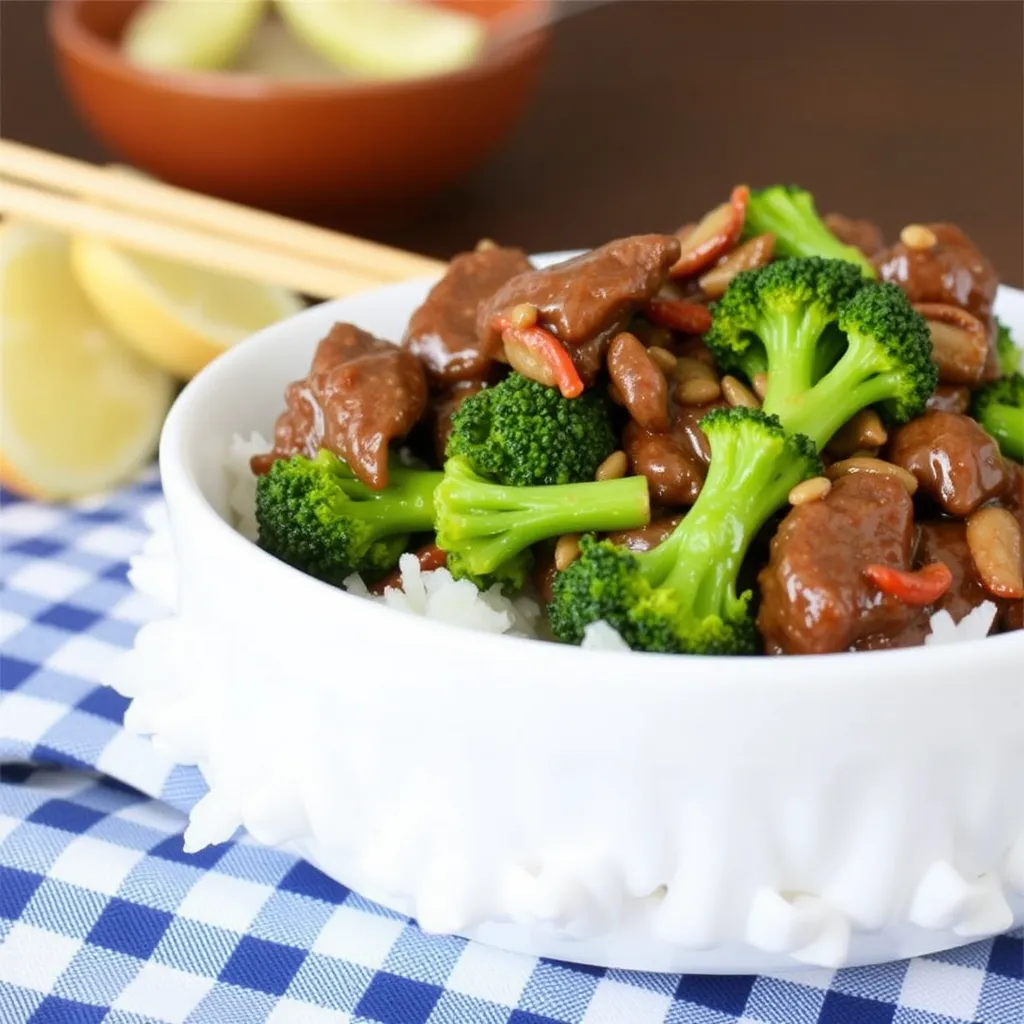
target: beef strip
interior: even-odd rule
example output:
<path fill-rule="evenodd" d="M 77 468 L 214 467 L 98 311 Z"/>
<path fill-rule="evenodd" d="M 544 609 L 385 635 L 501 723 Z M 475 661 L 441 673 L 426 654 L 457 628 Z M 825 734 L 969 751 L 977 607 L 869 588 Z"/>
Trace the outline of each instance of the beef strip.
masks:
<path fill-rule="evenodd" d="M 520 249 L 495 247 L 457 255 L 451 262 L 443 278 L 432 288 L 425 301 L 411 316 L 402 345 L 423 361 L 432 386 L 439 387 L 466 380 L 484 380 L 488 375 L 493 361 L 500 350 L 500 342 L 490 337 L 483 339 L 477 333 L 477 318 L 480 304 L 512 278 L 532 268 L 526 256 Z"/>
<path fill-rule="evenodd" d="M 939 384 L 936 390 L 927 402 L 927 410 L 932 411 L 938 411 L 959 414 L 964 414 L 968 412 L 971 400 L 971 392 L 969 388 L 963 385 Z"/>
<path fill-rule="evenodd" d="M 508 314 L 516 305 L 529 304 L 538 309 L 538 323 L 560 339 L 570 350 L 586 343 L 600 341 L 606 345 L 613 335 L 623 328 L 639 306 L 657 294 L 668 278 L 668 272 L 679 256 L 679 240 L 673 235 L 641 235 L 614 241 L 580 256 L 546 269 L 529 271 L 512 278 L 481 305 L 477 326 L 481 342 L 486 348 L 500 345 L 500 330 L 494 326 L 494 318 Z"/>
<path fill-rule="evenodd" d="M 838 213 L 829 213 L 824 218 L 824 222 L 831 232 L 844 244 L 855 247 L 870 259 L 884 248 L 884 239 L 880 228 L 872 222 L 866 220 L 850 218 Z"/>
<path fill-rule="evenodd" d="M 933 410 L 900 427 L 889 441 L 889 459 L 914 475 L 920 486 L 946 514 L 965 517 L 985 502 L 1002 495 L 1009 482 L 1007 463 L 995 442 L 972 417 Z"/>
<path fill-rule="evenodd" d="M 707 439 L 697 423 L 712 409 L 724 404 L 718 402 L 705 406 L 675 406 L 671 412 L 672 422 L 668 432 L 659 432 L 647 429 L 632 420 L 626 426 L 623 436 L 623 447 L 629 459 L 632 472 L 647 478 L 652 501 L 663 506 L 688 506 L 693 504 L 703 485 L 710 456 Z"/>
<path fill-rule="evenodd" d="M 434 445 L 438 464 L 443 463 L 447 444 L 452 428 L 452 418 L 466 399 L 484 389 L 485 383 L 476 381 L 464 381 L 452 385 L 433 396 L 431 402 Z"/>
<path fill-rule="evenodd" d="M 647 350 L 635 336 L 628 332 L 621 332 L 612 340 L 607 357 L 609 375 L 631 417 L 640 427 L 654 431 L 664 431 L 670 428 L 668 383 L 664 374 L 648 355 Z"/>
<path fill-rule="evenodd" d="M 570 357 L 578 374 L 586 387 L 593 386 L 604 365 L 607 352 L 612 335 L 604 334 L 569 350 Z"/>
<path fill-rule="evenodd" d="M 874 262 L 882 280 L 894 282 L 900 286 L 914 303 L 944 303 L 963 307 L 987 323 L 990 318 L 998 281 L 994 267 L 957 226 L 951 224 L 934 223 L 926 225 L 935 235 L 938 244 L 925 250 L 911 249 L 901 241 L 875 255 Z"/>
<path fill-rule="evenodd" d="M 672 516 L 653 520 L 646 526 L 629 530 L 619 531 L 608 534 L 606 538 L 612 543 L 637 553 L 647 551 L 659 545 L 670 535 L 681 520 L 682 516 Z"/>
<path fill-rule="evenodd" d="M 350 324 L 336 324 L 318 346 L 307 378 L 290 384 L 285 393 L 286 408 L 276 421 L 273 451 L 252 458 L 251 469 L 258 474 L 266 472 L 275 460 L 300 453 L 312 457 L 323 446 L 345 460 L 359 478 L 373 489 L 384 489 L 388 479 L 389 443 L 406 435 L 423 415 L 427 399 L 427 385 L 423 366 L 415 356 Z"/>
<path fill-rule="evenodd" d="M 757 624 L 770 654 L 813 654 L 842 652 L 874 635 L 899 633 L 911 623 L 918 610 L 880 591 L 863 577 L 866 565 L 879 564 L 902 570 L 910 569 L 913 534 L 913 505 L 901 483 L 883 475 L 856 474 L 839 478 L 825 499 L 794 507 L 783 520 L 771 542 L 769 563 L 758 575 L 761 597 Z"/>

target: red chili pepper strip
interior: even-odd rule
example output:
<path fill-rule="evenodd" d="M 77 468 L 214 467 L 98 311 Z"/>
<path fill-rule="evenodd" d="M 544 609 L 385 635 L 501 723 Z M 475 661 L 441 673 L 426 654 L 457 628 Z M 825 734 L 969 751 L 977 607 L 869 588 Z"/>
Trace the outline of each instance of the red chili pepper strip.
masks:
<path fill-rule="evenodd" d="M 703 334 L 710 330 L 712 323 L 712 316 L 707 306 L 678 300 L 652 299 L 645 307 L 644 314 L 655 325 L 690 334 Z"/>
<path fill-rule="evenodd" d="M 952 582 L 952 572 L 943 562 L 934 562 L 912 573 L 877 564 L 867 565 L 863 570 L 864 577 L 885 594 L 895 597 L 906 604 L 914 606 L 926 606 L 935 602 L 947 592 Z"/>
<path fill-rule="evenodd" d="M 749 187 L 745 185 L 734 186 L 730 196 L 730 203 L 734 209 L 739 215 L 741 229 L 744 220 L 747 206 L 749 201 L 750 191 Z"/>
<path fill-rule="evenodd" d="M 567 350 L 552 333 L 541 327 L 518 328 L 511 326 L 504 317 L 495 318 L 494 324 L 502 331 L 502 339 L 507 348 L 519 346 L 531 361 L 539 362 L 550 374 L 552 381 L 557 385 L 562 396 L 568 398 L 578 397 L 584 391 L 584 384 Z M 516 366 L 516 360 L 510 358 L 511 365 Z"/>
<path fill-rule="evenodd" d="M 447 553 L 435 544 L 429 544 L 415 553 L 422 571 L 426 572 L 435 570 L 446 566 Z M 379 580 L 367 587 L 371 593 L 377 595 L 382 595 L 387 588 L 398 588 L 401 584 L 401 570 L 397 567 Z"/>
<path fill-rule="evenodd" d="M 737 186 L 732 191 L 729 200 L 710 211 L 695 225 L 689 226 L 690 230 L 677 232 L 681 245 L 681 255 L 669 273 L 672 278 L 684 278 L 693 276 L 708 269 L 737 244 L 742 233 L 749 197 L 749 187 Z"/>

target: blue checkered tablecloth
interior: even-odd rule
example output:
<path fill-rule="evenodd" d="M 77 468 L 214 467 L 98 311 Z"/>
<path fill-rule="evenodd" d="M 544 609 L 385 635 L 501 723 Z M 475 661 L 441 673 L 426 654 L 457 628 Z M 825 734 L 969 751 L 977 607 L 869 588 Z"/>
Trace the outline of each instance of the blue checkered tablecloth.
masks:
<path fill-rule="evenodd" d="M 98 684 L 155 609 L 128 587 L 127 562 L 146 538 L 142 512 L 161 499 L 154 475 L 128 489 L 71 507 L 57 508 L 3 497 L 0 518 L 3 587 L 0 614 L 0 1024 L 172 1024 L 342 1024 L 871 1024 L 1024 1024 L 1024 930 L 943 954 L 871 968 L 807 971 L 786 977 L 717 977 L 633 973 L 584 967 L 496 951 L 465 940 L 424 935 L 411 921 L 362 898 L 291 856 L 243 839 L 189 855 L 182 850 L 183 814 L 205 791 L 196 770 L 174 766 L 120 726 L 125 700 Z"/>

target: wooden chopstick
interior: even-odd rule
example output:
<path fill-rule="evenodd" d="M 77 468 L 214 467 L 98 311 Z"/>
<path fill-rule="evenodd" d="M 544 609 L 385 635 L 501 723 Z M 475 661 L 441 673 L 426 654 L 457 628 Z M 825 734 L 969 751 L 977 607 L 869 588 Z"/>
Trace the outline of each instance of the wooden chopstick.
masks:
<path fill-rule="evenodd" d="M 0 211 L 72 234 L 85 234 L 101 238 L 133 250 L 229 274 L 233 276 L 291 289 L 321 299 L 328 299 L 378 287 L 383 283 L 381 279 L 339 267 L 334 268 L 281 253 L 264 250 L 228 239 L 156 221 L 147 221 L 137 216 L 31 188 L 0 182 Z"/>
<path fill-rule="evenodd" d="M 444 265 L 432 259 L 120 172 L 0 139 L 0 212 L 16 215 L 63 231 L 88 233 L 137 250 L 304 292 L 318 298 L 331 298 L 410 278 L 437 274 Z"/>

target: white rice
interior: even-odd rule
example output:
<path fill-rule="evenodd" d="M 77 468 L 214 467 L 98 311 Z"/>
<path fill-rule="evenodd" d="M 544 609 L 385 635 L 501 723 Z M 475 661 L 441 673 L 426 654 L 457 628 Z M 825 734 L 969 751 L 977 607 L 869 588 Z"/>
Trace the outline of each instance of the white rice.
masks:
<path fill-rule="evenodd" d="M 952 616 L 945 610 L 937 612 L 931 616 L 930 622 L 931 632 L 925 639 L 925 645 L 938 645 L 986 638 L 992 625 L 997 611 L 996 605 L 988 600 L 974 608 L 958 622 L 954 622 Z"/>
<path fill-rule="evenodd" d="M 363 598 L 382 602 L 396 610 L 483 631 L 541 639 L 541 608 L 531 597 L 506 598 L 497 586 L 481 593 L 471 581 L 453 579 L 446 568 L 423 572 L 414 554 L 404 554 L 400 560 L 402 588 L 388 588 L 383 595 L 372 595 L 358 575 L 351 576 L 344 585 L 348 592 Z M 252 455 L 268 451 L 272 445 L 258 433 L 253 431 L 248 437 L 238 434 L 232 437 L 225 469 L 228 481 L 228 501 L 235 528 L 250 540 L 256 540 L 257 528 L 254 509 L 256 483 L 248 465 Z M 931 632 L 924 641 L 926 645 L 953 643 L 984 638 L 989 634 L 996 612 L 996 606 L 987 600 L 974 609 L 957 624 L 945 610 L 935 613 L 930 620 Z M 604 621 L 588 625 L 581 646 L 591 650 L 626 651 L 629 647 L 613 627 Z"/>

